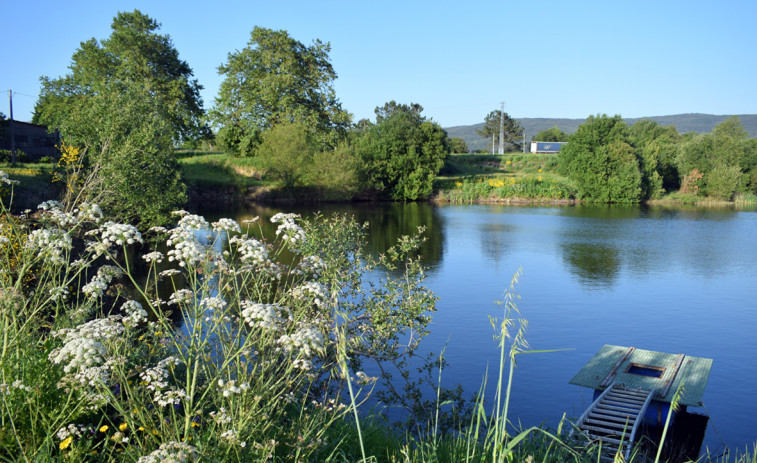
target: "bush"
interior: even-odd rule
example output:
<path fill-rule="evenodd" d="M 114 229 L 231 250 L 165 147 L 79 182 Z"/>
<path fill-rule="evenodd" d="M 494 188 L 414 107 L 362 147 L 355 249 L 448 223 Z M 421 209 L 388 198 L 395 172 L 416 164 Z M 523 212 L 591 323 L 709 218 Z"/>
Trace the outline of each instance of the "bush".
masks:
<path fill-rule="evenodd" d="M 735 166 L 716 166 L 707 174 L 706 194 L 714 198 L 724 200 L 732 200 L 734 193 L 741 187 L 742 173 L 739 167 Z"/>

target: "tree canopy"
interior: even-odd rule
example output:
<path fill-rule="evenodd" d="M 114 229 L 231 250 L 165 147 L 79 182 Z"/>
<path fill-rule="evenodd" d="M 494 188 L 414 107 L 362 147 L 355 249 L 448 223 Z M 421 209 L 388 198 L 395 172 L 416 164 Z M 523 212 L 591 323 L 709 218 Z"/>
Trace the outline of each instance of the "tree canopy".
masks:
<path fill-rule="evenodd" d="M 435 176 L 443 166 L 450 149 L 447 134 L 438 124 L 421 116 L 422 106 L 415 104 L 401 105 L 391 102 L 383 106 L 376 108 L 377 122 L 366 128 L 363 134 L 357 141 L 357 151 L 363 163 L 364 184 L 374 189 L 387 198 L 397 200 L 414 200 L 427 198 L 431 195 Z"/>
<path fill-rule="evenodd" d="M 200 96 L 201 87 L 193 76 L 193 71 L 185 61 L 181 60 L 169 36 L 159 34 L 160 23 L 137 10 L 131 12 L 119 12 L 111 24 L 112 34 L 100 43 L 94 38 L 82 43 L 73 55 L 70 67 L 71 73 L 59 78 L 41 77 L 42 89 L 34 110 L 33 122 L 51 127 L 61 127 L 81 102 L 103 92 L 118 91 L 125 93 L 134 87 L 140 87 L 154 96 L 155 106 L 169 124 L 168 128 L 174 141 L 199 138 L 208 134 L 208 129 L 201 121 L 203 115 L 202 100 Z"/>
<path fill-rule="evenodd" d="M 329 60 L 330 44 L 316 40 L 309 47 L 291 37 L 286 30 L 277 31 L 256 26 L 251 33 L 251 39 L 246 47 L 228 55 L 227 62 L 219 67 L 219 73 L 224 77 L 211 114 L 214 123 L 219 127 L 218 140 L 227 150 L 243 155 L 253 155 L 261 141 L 262 133 L 277 124 L 287 122 L 302 124 L 322 146 L 334 146 L 346 133 L 351 120 L 350 114 L 343 110 L 333 88 L 333 82 L 337 76 Z"/>
<path fill-rule="evenodd" d="M 585 123 L 579 126 L 578 130 L 570 136 L 568 142 L 560 151 L 558 159 L 560 173 L 570 178 L 575 184 L 581 197 L 591 200 L 609 203 L 636 203 L 642 198 L 641 173 L 636 153 L 628 135 L 628 127 L 619 115 L 612 116 L 600 115 L 589 117 Z"/>
<path fill-rule="evenodd" d="M 548 129 L 544 129 L 538 132 L 532 137 L 532 141 L 547 142 L 566 142 L 569 135 L 562 131 L 556 126 L 555 126 Z"/>
<path fill-rule="evenodd" d="M 517 121 L 511 117 L 508 113 L 504 113 L 504 146 L 505 152 L 517 150 L 521 147 L 523 133 L 523 129 Z M 480 130 L 476 130 L 476 133 L 482 137 L 489 139 L 493 134 L 498 144 L 500 133 L 500 122 L 502 111 L 498 110 L 494 110 L 485 117 L 484 127 Z"/>

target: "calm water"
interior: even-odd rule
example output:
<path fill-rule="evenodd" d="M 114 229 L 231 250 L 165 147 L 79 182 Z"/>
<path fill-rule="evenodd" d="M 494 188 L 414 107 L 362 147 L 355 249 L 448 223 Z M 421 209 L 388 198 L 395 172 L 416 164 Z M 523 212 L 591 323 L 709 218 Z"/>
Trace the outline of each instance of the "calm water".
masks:
<path fill-rule="evenodd" d="M 526 337 L 533 349 L 572 348 L 566 352 L 521 356 L 516 370 L 511 414 L 526 426 L 543 423 L 556 424 L 564 412 L 576 418 L 591 400 L 591 391 L 567 383 L 604 343 L 715 359 L 704 398 L 705 410 L 712 417 L 704 443 L 714 452 L 724 443 L 731 448 L 743 448 L 757 441 L 757 262 L 757 211 L 745 211 L 624 207 L 534 207 L 470 205 L 436 207 L 426 204 L 361 205 L 320 206 L 323 212 L 349 212 L 370 223 L 369 247 L 375 252 L 382 252 L 399 235 L 412 233 L 418 225 L 426 225 L 428 240 L 422 252 L 430 269 L 427 284 L 440 297 L 431 334 L 425 341 L 425 349 L 438 351 L 445 346 L 450 365 L 442 380 L 448 385 L 461 382 L 469 393 L 478 390 L 487 365 L 496 369 L 498 353 L 488 316 L 502 316 L 494 302 L 501 297 L 519 266 L 524 271 L 518 288 L 520 313 L 530 322 Z M 260 208 L 231 214 L 240 219 L 253 215 L 268 217 L 279 210 Z M 285 209 L 306 215 L 313 211 L 300 208 Z"/>

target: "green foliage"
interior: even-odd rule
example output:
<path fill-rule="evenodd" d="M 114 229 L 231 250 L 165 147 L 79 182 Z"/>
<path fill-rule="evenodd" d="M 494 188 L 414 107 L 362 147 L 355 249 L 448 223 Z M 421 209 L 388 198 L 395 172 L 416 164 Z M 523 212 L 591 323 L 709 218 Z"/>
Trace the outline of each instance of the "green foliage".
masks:
<path fill-rule="evenodd" d="M 706 186 L 705 191 L 707 195 L 716 199 L 727 200 L 731 200 L 741 185 L 742 175 L 741 169 L 737 166 L 718 165 L 709 172 L 706 177 Z"/>
<path fill-rule="evenodd" d="M 436 175 L 442 168 L 449 153 L 448 138 L 445 131 L 436 123 L 421 116 L 422 106 L 413 105 L 397 108 L 396 103 L 390 112 L 377 107 L 377 123 L 367 128 L 364 133 L 357 141 L 357 151 L 363 163 L 363 171 L 364 185 L 377 191 L 384 197 L 396 200 L 415 200 L 428 198 L 433 190 L 433 182 Z"/>
<path fill-rule="evenodd" d="M 343 141 L 335 149 L 315 152 L 312 159 L 312 164 L 307 175 L 309 185 L 315 186 L 319 192 L 319 198 L 325 200 L 348 200 L 353 198 L 358 192 L 360 188 L 360 167 L 359 160 L 351 149 Z"/>
<path fill-rule="evenodd" d="M 637 157 L 628 134 L 628 128 L 619 115 L 611 117 L 601 115 L 599 116 L 590 116 L 569 139 L 568 143 L 562 148 L 558 156 L 559 168 L 561 174 L 569 178 L 576 186 L 580 197 L 593 201 L 613 203 L 635 203 L 642 199 L 641 174 Z"/>
<path fill-rule="evenodd" d="M 739 190 L 746 186 L 753 189 L 755 184 L 753 180 L 754 172 L 757 167 L 757 140 L 750 138 L 737 117 L 732 117 L 716 126 L 712 133 L 693 136 L 685 141 L 681 147 L 676 162 L 682 175 L 688 175 L 695 170 L 703 174 L 702 186 L 705 193 L 709 195 L 715 194 L 719 198 L 724 198 L 732 196 L 734 192 Z M 735 169 L 738 169 L 741 179 L 735 181 Z M 711 188 L 710 181 L 717 182 Z M 716 168 L 718 172 L 712 175 Z"/>
<path fill-rule="evenodd" d="M 267 175 L 273 177 L 285 190 L 289 190 L 302 182 L 313 162 L 313 156 L 312 143 L 304 126 L 299 124 L 283 122 L 262 133 L 262 141 L 258 151 L 262 167 L 268 171 Z"/>
<path fill-rule="evenodd" d="M 532 138 L 533 141 L 554 142 L 566 142 L 568 139 L 568 135 L 562 131 L 556 126 L 547 129 L 541 130 L 535 134 Z"/>
<path fill-rule="evenodd" d="M 450 138 L 450 147 L 451 153 L 464 154 L 468 152 L 468 148 L 466 142 L 462 138 L 456 137 Z"/>
<path fill-rule="evenodd" d="M 518 122 L 507 113 L 504 113 L 504 148 L 505 152 L 520 149 L 522 145 L 523 129 Z M 489 139 L 494 135 L 497 145 L 499 144 L 500 130 L 500 123 L 502 111 L 496 110 L 489 113 L 485 118 L 485 126 L 480 130 L 476 130 L 476 133 L 482 137 Z"/>
<path fill-rule="evenodd" d="M 45 76 L 41 77 L 42 88 L 34 112 L 33 122 L 51 127 L 62 127 L 68 119 L 76 117 L 75 111 L 86 101 L 105 91 L 139 86 L 151 94 L 161 115 L 168 123 L 166 129 L 176 143 L 185 139 L 196 139 L 207 135 L 209 131 L 201 121 L 203 114 L 200 92 L 202 88 L 193 77 L 193 72 L 187 63 L 181 60 L 168 35 L 162 35 L 157 32 L 161 25 L 154 20 L 136 10 L 130 13 L 121 12 L 113 19 L 111 36 L 100 43 L 94 38 L 82 43 L 72 57 L 71 73 L 61 78 L 51 79 Z"/>
<path fill-rule="evenodd" d="M 171 136 L 171 124 L 160 109 L 161 99 L 140 86 L 124 89 L 103 89 L 96 95 L 78 102 L 69 118 L 64 121 L 60 128 L 62 136 L 71 144 L 77 145 L 85 151 L 84 165 L 89 167 L 87 180 L 75 191 L 68 191 L 69 198 L 99 203 L 106 213 L 121 220 L 135 221 L 144 227 L 161 224 L 167 221 L 169 213 L 186 201 L 185 188 L 173 152 Z"/>
<path fill-rule="evenodd" d="M 351 116 L 342 109 L 333 89 L 333 82 L 337 77 L 329 60 L 330 45 L 317 40 L 309 47 L 289 36 L 286 31 L 276 31 L 255 26 L 248 44 L 244 49 L 229 54 L 227 62 L 219 67 L 219 73 L 224 76 L 211 118 L 219 127 L 218 142 L 229 151 L 246 156 L 254 155 L 264 131 L 280 123 L 287 122 L 303 124 L 324 147 L 334 147 L 345 135 Z"/>
<path fill-rule="evenodd" d="M 679 151 L 681 137 L 673 126 L 664 127 L 649 119 L 643 119 L 629 127 L 629 136 L 640 157 L 642 174 L 642 198 L 657 199 L 666 191 L 672 191 L 678 189 L 680 185 L 680 176 L 675 162 Z"/>

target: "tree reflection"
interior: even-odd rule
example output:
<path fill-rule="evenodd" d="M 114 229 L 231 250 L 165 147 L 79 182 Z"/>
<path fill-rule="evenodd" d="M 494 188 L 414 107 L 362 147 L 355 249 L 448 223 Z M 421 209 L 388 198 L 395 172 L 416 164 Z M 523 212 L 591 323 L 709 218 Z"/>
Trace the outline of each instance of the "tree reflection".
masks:
<path fill-rule="evenodd" d="M 618 276 L 622 260 L 616 247 L 598 243 L 563 243 L 561 247 L 564 261 L 570 265 L 569 270 L 578 277 L 582 285 L 611 288 Z"/>

